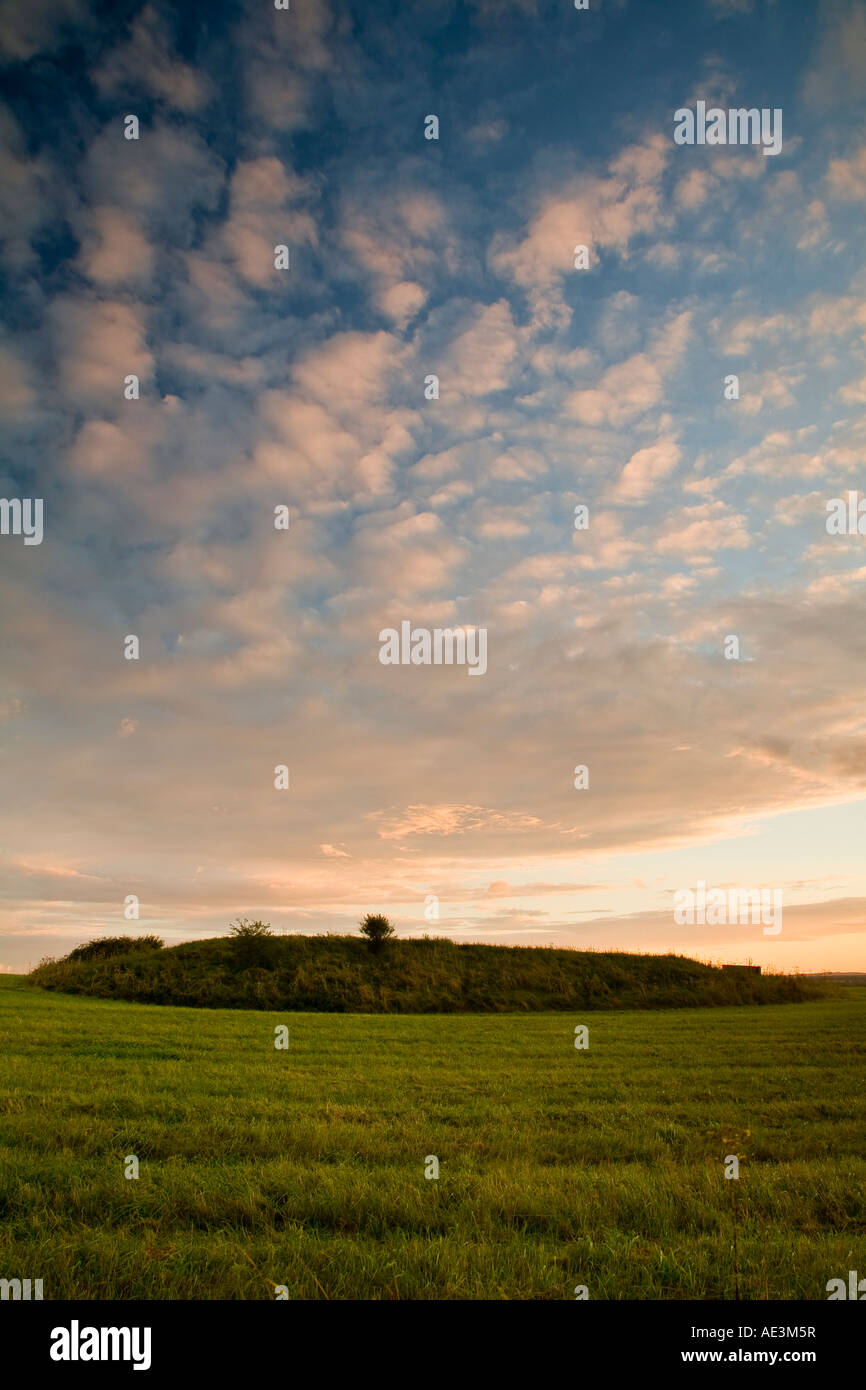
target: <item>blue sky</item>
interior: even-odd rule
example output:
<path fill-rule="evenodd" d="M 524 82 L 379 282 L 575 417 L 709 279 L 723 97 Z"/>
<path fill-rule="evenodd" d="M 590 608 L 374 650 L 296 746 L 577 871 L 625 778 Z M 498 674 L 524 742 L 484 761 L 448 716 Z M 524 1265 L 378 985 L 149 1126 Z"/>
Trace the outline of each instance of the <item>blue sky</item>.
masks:
<path fill-rule="evenodd" d="M 866 269 L 866 11 L 860 4 L 714 0 L 574 6 L 518 0 L 386 5 L 110 5 L 56 1 L 0 6 L 4 441 L 0 497 L 45 499 L 43 544 L 1 535 L 0 767 L 4 788 L 0 965 L 14 969 L 109 930 L 157 930 L 169 941 L 222 931 L 235 915 L 262 916 L 283 930 L 352 930 L 365 910 L 387 910 L 406 935 L 428 930 L 465 939 L 662 949 L 809 969 L 866 968 L 864 535 L 828 535 L 826 502 L 866 488 Z M 675 926 L 672 894 L 697 882 L 784 890 L 785 928 Z M 381 666 L 378 633 L 407 619 L 419 627 L 485 627 L 489 670 Z M 783 147 L 675 145 L 674 112 L 702 100 L 710 106 L 782 109 Z M 139 924 L 123 921 L 127 895 L 141 899 Z M 140 660 L 124 660 L 126 635 L 140 638 Z M 575 765 L 590 768 L 589 790 L 574 790 Z M 139 140 L 123 139 L 126 115 L 139 117 Z M 291 787 L 276 791 L 273 768 L 286 764 Z M 139 377 L 140 399 L 123 398 L 127 375 Z M 274 246 L 289 247 L 289 269 L 275 269 Z M 290 507 L 289 530 L 273 528 L 279 505 Z M 572 525 L 577 504 L 589 507 L 588 529 Z"/>

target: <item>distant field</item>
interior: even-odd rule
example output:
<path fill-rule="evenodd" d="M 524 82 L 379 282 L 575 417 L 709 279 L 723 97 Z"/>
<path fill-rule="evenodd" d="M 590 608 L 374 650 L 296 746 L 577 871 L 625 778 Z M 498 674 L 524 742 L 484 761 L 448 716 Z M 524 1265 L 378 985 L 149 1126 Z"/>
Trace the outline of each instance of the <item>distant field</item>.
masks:
<path fill-rule="evenodd" d="M 296 1014 L 156 1007 L 41 992 L 16 977 L 0 976 L 0 1030 L 4 1075 L 0 1137 L 0 1277 L 43 1278 L 46 1298 L 267 1299 L 283 1284 L 293 1299 L 573 1299 L 576 1285 L 586 1285 L 591 1299 L 733 1299 L 737 1288 L 732 1226 L 736 1204 L 741 1297 L 825 1299 L 827 1279 L 866 1269 L 866 990 L 852 990 L 836 1001 L 645 1013 L 415 1016 Z M 723 1179 L 723 1155 L 745 1153 L 739 1183 Z M 274 1027 L 284 1022 L 291 1032 L 288 1051 L 274 1049 Z M 574 1025 L 589 1026 L 589 1050 L 574 1049 Z M 124 1179 L 124 1157 L 140 1158 L 140 1179 Z M 440 1159 L 439 1181 L 423 1177 L 427 1155 Z"/>

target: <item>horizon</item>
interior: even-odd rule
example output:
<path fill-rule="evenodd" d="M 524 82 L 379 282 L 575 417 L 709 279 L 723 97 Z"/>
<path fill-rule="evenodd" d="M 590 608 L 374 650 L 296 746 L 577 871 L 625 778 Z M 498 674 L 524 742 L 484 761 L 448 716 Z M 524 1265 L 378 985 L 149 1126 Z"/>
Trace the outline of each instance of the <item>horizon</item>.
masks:
<path fill-rule="evenodd" d="M 610 955 L 632 955 L 658 958 L 673 957 L 716 968 L 752 967 L 757 964 L 751 960 L 733 962 L 711 959 L 699 959 L 682 952 L 649 952 L 638 949 L 613 946 L 602 947 L 534 942 L 516 943 L 477 940 L 455 941 L 452 937 L 424 933 L 410 936 L 395 935 L 388 942 L 434 942 L 464 946 L 491 946 L 517 950 L 561 950 L 587 954 Z M 314 933 L 299 932 L 286 929 L 270 933 L 275 938 L 295 936 L 310 940 L 335 938 L 365 945 L 364 937 L 358 933 L 330 930 Z M 209 937 L 192 937 L 174 942 L 172 946 L 196 945 L 215 940 L 234 940 L 230 931 Z M 785 973 L 819 975 L 855 975 L 862 972 L 851 971 L 791 972 L 776 971 L 772 966 L 756 966 L 764 974 Z M 119 933 L 133 941 L 141 938 L 129 933 Z M 98 939 L 91 936 L 85 945 Z M 162 949 L 172 949 L 163 942 Z M 253 923 L 268 927 L 270 923 Z"/>
<path fill-rule="evenodd" d="M 97 936 L 156 933 L 168 946 L 225 934 L 235 916 L 263 918 L 278 934 L 339 935 L 368 910 L 388 914 L 400 937 L 679 956 L 798 973 L 866 973 L 866 640 L 862 618 L 866 576 L 866 10 L 854 1 L 676 0 L 661 8 L 620 0 L 583 10 L 546 0 L 416 0 L 378 5 L 216 3 L 194 14 L 173 3 L 70 4 L 9 12 L 0 41 L 6 93 L 0 116 L 0 161 L 13 206 L 6 225 L 0 377 L 7 460 L 1 467 L 0 742 L 0 972 L 13 973 Z M 741 143 L 703 143 L 682 112 L 713 118 Z M 744 898 L 761 899 L 746 921 L 719 918 Z M 735 117 L 779 113 L 771 128 Z"/>

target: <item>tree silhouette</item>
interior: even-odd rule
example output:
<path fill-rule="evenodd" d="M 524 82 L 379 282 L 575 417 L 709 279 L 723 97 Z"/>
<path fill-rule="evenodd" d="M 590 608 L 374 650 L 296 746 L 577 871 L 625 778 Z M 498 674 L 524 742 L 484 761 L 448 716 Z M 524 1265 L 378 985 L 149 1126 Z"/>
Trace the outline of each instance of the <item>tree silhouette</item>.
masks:
<path fill-rule="evenodd" d="M 360 931 L 367 938 L 370 951 L 375 954 L 381 950 L 386 940 L 396 935 L 394 928 L 386 916 L 379 914 L 366 914 L 360 925 Z"/>

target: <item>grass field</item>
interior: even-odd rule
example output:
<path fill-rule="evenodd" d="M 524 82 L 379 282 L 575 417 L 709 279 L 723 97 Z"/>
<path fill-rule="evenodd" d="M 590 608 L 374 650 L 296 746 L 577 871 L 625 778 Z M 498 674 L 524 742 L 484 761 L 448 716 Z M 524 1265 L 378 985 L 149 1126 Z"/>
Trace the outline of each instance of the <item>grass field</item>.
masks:
<path fill-rule="evenodd" d="M 283 1284 L 293 1299 L 572 1299 L 578 1284 L 594 1299 L 732 1299 L 799 1298 L 825 1300 L 827 1279 L 866 1272 L 865 990 L 816 1003 L 640 1013 L 418 1016 L 298 1014 L 170 1008 L 50 994 L 0 975 L 0 1023 L 5 1075 L 0 1132 L 0 1277 L 42 1278 L 47 1298 L 268 1299 Z M 739 1182 L 725 1181 L 723 1157 L 744 1153 Z M 274 1049 L 274 1027 L 285 1022 L 291 1031 L 288 1051 Z M 574 1048 L 574 1025 L 589 1026 L 589 1049 Z M 124 1178 L 124 1157 L 140 1158 L 140 1178 Z M 440 1179 L 424 1179 L 426 1156 L 440 1159 Z"/>

